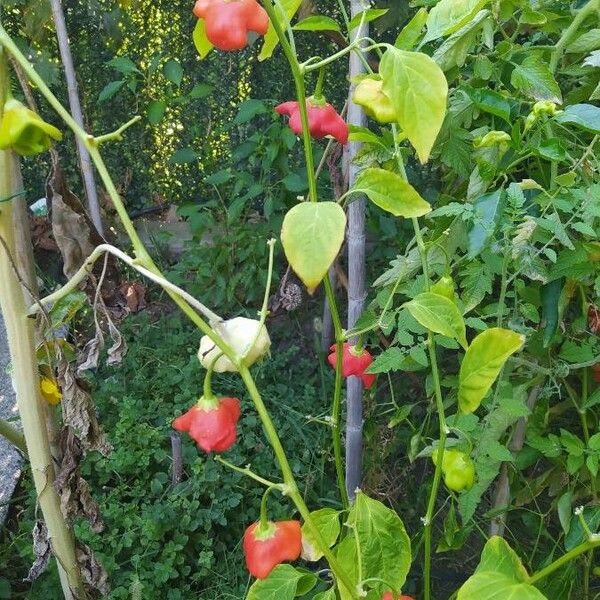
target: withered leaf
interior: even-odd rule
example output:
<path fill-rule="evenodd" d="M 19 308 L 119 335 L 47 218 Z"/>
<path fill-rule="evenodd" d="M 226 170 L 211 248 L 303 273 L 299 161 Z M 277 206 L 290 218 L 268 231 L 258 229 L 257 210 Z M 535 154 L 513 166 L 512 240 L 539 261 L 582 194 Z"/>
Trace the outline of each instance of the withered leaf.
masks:
<path fill-rule="evenodd" d="M 90 588 L 99 592 L 101 596 L 107 596 L 111 590 L 108 581 L 108 574 L 99 562 L 94 555 L 92 550 L 86 545 L 80 542 L 76 542 L 76 552 L 77 560 L 79 564 L 84 581 Z"/>
<path fill-rule="evenodd" d="M 33 547 L 35 559 L 24 582 L 33 582 L 44 572 L 48 564 L 51 554 L 51 547 L 47 527 L 43 521 L 37 520 L 34 525 L 32 532 L 33 542 Z"/>

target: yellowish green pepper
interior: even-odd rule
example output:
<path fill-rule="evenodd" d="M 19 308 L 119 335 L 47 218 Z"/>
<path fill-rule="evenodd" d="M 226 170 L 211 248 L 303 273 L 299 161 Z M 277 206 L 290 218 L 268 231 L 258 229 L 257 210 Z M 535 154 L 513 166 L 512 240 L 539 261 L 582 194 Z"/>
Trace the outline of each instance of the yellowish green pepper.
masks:
<path fill-rule="evenodd" d="M 53 139 L 58 140 L 62 139 L 62 134 L 57 128 L 44 121 L 41 117 L 17 100 L 11 98 L 5 103 L 2 120 L 0 124 L 0 150 L 11 149 L 23 156 L 28 156 L 38 154 L 49 149 Z"/>
<path fill-rule="evenodd" d="M 445 297 L 453 302 L 456 302 L 455 288 L 455 284 L 453 279 L 449 276 L 445 275 L 439 279 L 436 283 L 432 284 L 430 290 L 431 292 Z"/>
<path fill-rule="evenodd" d="M 444 476 L 444 483 L 450 490 L 458 492 L 469 490 L 474 485 L 475 477 L 475 467 L 471 458 L 465 453 L 459 450 L 445 449 L 442 461 L 442 472 Z M 437 465 L 437 458 L 438 454 L 437 450 L 432 453 L 432 461 Z"/>
<path fill-rule="evenodd" d="M 383 124 L 397 122 L 397 113 L 390 99 L 383 91 L 383 81 L 375 76 L 370 76 L 362 79 L 357 85 L 353 95 L 353 100 L 355 104 L 363 107 L 366 114 L 377 121 Z"/>

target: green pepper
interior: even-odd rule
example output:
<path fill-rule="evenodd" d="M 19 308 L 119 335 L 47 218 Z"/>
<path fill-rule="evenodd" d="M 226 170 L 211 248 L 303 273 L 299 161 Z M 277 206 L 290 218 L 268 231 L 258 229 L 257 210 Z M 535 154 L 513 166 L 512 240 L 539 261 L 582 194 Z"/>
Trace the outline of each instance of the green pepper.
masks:
<path fill-rule="evenodd" d="M 23 156 L 28 156 L 41 153 L 49 149 L 52 139 L 57 140 L 62 139 L 62 134 L 57 128 L 47 123 L 38 115 L 26 107 L 19 101 L 11 98 L 5 103 L 0 129 L 0 149 L 4 150 L 9 148 Z"/>
<path fill-rule="evenodd" d="M 450 449 L 445 449 L 442 462 L 442 472 L 444 476 L 444 483 L 450 490 L 458 492 L 468 490 L 474 485 L 475 475 L 475 467 L 473 462 L 469 455 L 462 451 Z M 437 450 L 432 453 L 432 461 L 437 465 L 437 460 L 438 452 Z"/>
<path fill-rule="evenodd" d="M 362 79 L 356 86 L 353 96 L 354 103 L 363 107 L 366 114 L 380 123 L 390 123 L 397 122 L 397 113 L 390 99 L 383 91 L 383 81 L 375 76 L 369 76 Z"/>

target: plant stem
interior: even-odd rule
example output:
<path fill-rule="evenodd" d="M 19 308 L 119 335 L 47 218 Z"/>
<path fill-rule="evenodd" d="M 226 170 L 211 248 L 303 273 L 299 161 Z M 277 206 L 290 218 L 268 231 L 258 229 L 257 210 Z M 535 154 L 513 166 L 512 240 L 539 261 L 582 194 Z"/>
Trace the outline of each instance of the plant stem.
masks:
<path fill-rule="evenodd" d="M 532 585 L 551 574 L 578 556 L 595 548 L 600 546 L 600 538 L 595 537 L 586 541 L 562 556 L 543 569 L 531 575 L 526 583 Z"/>
<path fill-rule="evenodd" d="M 6 439 L 26 456 L 27 454 L 27 450 L 24 436 L 19 430 L 14 427 L 7 421 L 3 419 L 0 419 L 0 435 Z"/>
<path fill-rule="evenodd" d="M 290 466 L 275 427 L 248 368 L 243 363 L 240 367 L 240 375 L 245 384 L 261 420 L 268 439 L 274 451 L 281 470 L 285 486 L 285 494 L 293 501 L 305 522 L 311 531 L 319 548 L 327 560 L 334 574 L 343 584 L 350 591 L 354 589 L 347 573 L 341 566 L 323 538 L 321 531 L 317 528 L 303 499 L 299 492 Z M 358 598 L 357 593 L 352 593 L 353 598 Z"/>
<path fill-rule="evenodd" d="M 299 103 L 299 107 L 303 131 L 303 138 L 304 150 L 307 172 L 314 175 L 309 177 L 309 200 L 313 202 L 318 202 L 318 197 L 316 181 L 314 177 L 315 165 L 309 128 L 308 113 L 306 103 L 306 95 L 303 71 L 300 67 L 295 53 L 287 39 L 278 19 L 274 8 L 270 0 L 261 0 L 261 2 L 267 12 L 291 69 L 295 85 L 297 98 Z"/>
<path fill-rule="evenodd" d="M 584 21 L 595 12 L 600 14 L 600 0 L 590 0 L 587 4 L 580 9 L 567 29 L 563 33 L 561 37 L 554 47 L 551 56 L 549 65 L 552 73 L 555 72 L 559 61 L 563 54 L 565 49 L 571 41 L 574 36 L 578 31 Z"/>
<path fill-rule="evenodd" d="M 428 331 L 428 353 L 432 371 L 436 408 L 438 414 L 439 432 L 438 458 L 434 473 L 434 477 L 428 502 L 426 514 L 424 518 L 424 600 L 431 600 L 431 563 L 432 541 L 432 525 L 436 501 L 442 474 L 442 465 L 447 435 L 447 428 L 440 381 L 435 338 L 433 332 Z M 431 282 L 427 256 L 427 251 L 421 231 L 418 218 L 414 217 L 412 221 L 415 237 L 424 275 L 426 292 L 430 289 Z M 395 152 L 401 176 L 407 181 L 406 172 L 398 144 L 396 126 L 392 125 L 393 134 L 395 142 Z"/>
<path fill-rule="evenodd" d="M 283 492 L 283 488 L 282 484 L 277 484 L 271 481 L 261 477 L 255 473 L 248 467 L 243 468 L 235 465 L 224 459 L 218 454 L 214 456 L 214 460 L 233 470 L 245 475 L 253 479 L 258 482 L 267 487 L 279 488 Z"/>
<path fill-rule="evenodd" d="M 304 77 L 304 70 L 299 63 L 295 52 L 288 42 L 276 16 L 273 6 L 269 0 L 260 0 L 269 16 L 274 27 L 291 70 L 295 85 L 303 126 L 303 138 L 307 177 L 309 185 L 309 199 L 314 202 L 318 202 L 317 185 L 314 159 L 308 121 Z M 341 431 L 340 427 L 341 415 L 341 359 L 343 347 L 343 331 L 333 288 L 328 276 L 326 276 L 323 283 L 332 316 L 334 328 L 338 358 L 336 369 L 336 380 L 332 405 L 332 437 L 337 480 L 341 499 L 344 507 L 348 507 L 348 500 L 342 454 Z"/>

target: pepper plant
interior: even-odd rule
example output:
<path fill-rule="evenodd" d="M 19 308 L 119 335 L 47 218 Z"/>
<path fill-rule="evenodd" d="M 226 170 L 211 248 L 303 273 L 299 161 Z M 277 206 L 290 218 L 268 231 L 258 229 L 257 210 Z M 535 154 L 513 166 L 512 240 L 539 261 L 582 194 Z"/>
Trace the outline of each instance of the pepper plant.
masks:
<path fill-rule="evenodd" d="M 2 118 L 0 139 L 2 178 L 0 277 L 0 301 L 6 318 L 23 429 L 41 507 L 61 570 L 65 597 L 86 597 L 75 554 L 75 543 L 52 490 L 52 463 L 40 406 L 41 388 L 31 319 L 78 288 L 99 258 L 110 254 L 162 287 L 203 334 L 198 357 L 206 372 L 203 396 L 186 414 L 174 418 L 173 428 L 190 433 L 202 452 L 224 453 L 235 444 L 240 400 L 213 394 L 212 372 L 237 372 L 244 383 L 275 454 L 280 472 L 275 481 L 219 457 L 221 464 L 243 473 L 265 487 L 261 512 L 247 528 L 243 543 L 248 571 L 257 578 L 248 591 L 249 600 L 289 599 L 325 588 L 312 596 L 316 600 L 387 600 L 399 597 L 414 559 L 422 573 L 423 599 L 431 600 L 432 538 L 442 477 L 465 522 L 498 473 L 503 460 L 485 460 L 507 428 L 526 413 L 515 399 L 549 378 L 561 379 L 581 411 L 568 378 L 576 363 L 568 360 L 568 340 L 561 340 L 565 364 L 545 364 L 548 346 L 557 342 L 559 314 L 568 308 L 576 286 L 565 287 L 568 269 L 596 259 L 597 247 L 590 241 L 597 212 L 597 189 L 571 189 L 578 178 L 591 185 L 585 166 L 600 133 L 600 108 L 577 102 L 560 109 L 562 99 L 553 74 L 583 21 L 598 14 L 599 0 L 589 0 L 555 44 L 525 58 L 518 49 L 488 58 L 482 48 L 493 46 L 497 26 L 503 33 L 508 3 L 441 0 L 429 11 L 420 9 L 393 45 L 350 34 L 381 14 L 368 7 L 351 19 L 342 0 L 338 2 L 345 26 L 318 17 L 296 26 L 291 23 L 299 3 L 261 0 L 198 0 L 193 10 L 198 20 L 193 39 L 202 56 L 214 48 L 233 53 L 248 44 L 248 32 L 265 37 L 261 58 L 267 58 L 279 45 L 289 64 L 297 97 L 275 107 L 303 142 L 309 193 L 285 214 L 280 238 L 288 263 L 312 295 L 322 285 L 331 310 L 336 338 L 328 361 L 335 370 L 330 423 L 341 509 L 306 506 L 276 430 L 249 368 L 267 354 L 271 342 L 266 327 L 275 240 L 269 240 L 268 280 L 259 319 L 223 318 L 163 276 L 136 233 L 100 154 L 101 145 L 119 140 L 137 118 L 110 134 L 88 135 L 65 110 L 4 29 L 0 27 Z M 17 251 L 12 233 L 11 206 L 15 201 L 12 155 L 43 151 L 60 133 L 11 99 L 6 71 L 6 53 L 11 55 L 69 128 L 85 144 L 131 243 L 133 256 L 108 244 L 99 245 L 65 286 L 27 307 L 12 257 Z M 396 512 L 359 490 L 346 489 L 341 432 L 342 378 L 358 377 L 367 389 L 375 386 L 377 374 L 395 370 L 428 369 L 426 395 L 438 423 L 437 438 L 426 444 L 415 434 L 420 460 L 432 459 L 434 470 L 414 556 L 404 523 Z M 383 289 L 352 331 L 343 331 L 333 287 L 327 275 L 343 244 L 346 225 L 344 206 L 359 194 L 365 194 L 376 207 L 411 223 L 415 241 L 377 282 Z M 565 564 L 600 545 L 600 536 L 591 532 L 582 509 L 572 517 L 582 533 L 567 553 L 530 575 L 504 538 L 492 535 L 485 545 L 477 570 L 456 593 L 457 600 L 504 598 L 546 599 L 538 585 Z M 456 186 L 455 198 L 443 198 L 435 208 L 410 182 L 411 164 L 454 161 L 457 141 L 482 112 L 496 116 L 498 130 L 484 127 L 471 133 L 473 168 Z M 353 186 L 340 198 L 324 199 L 318 193 L 312 140 L 326 138 L 364 141 L 360 172 Z M 354 99 L 380 127 L 350 129 L 327 99 L 323 84 L 326 68 L 356 52 L 370 74 L 355 83 Z M 586 468 L 595 502 L 599 444 L 589 433 L 583 407 L 583 441 L 566 432 L 560 438 L 571 474 Z M 349 44 L 332 56 L 301 59 L 296 51 L 295 30 L 324 29 L 344 30 Z M 554 130 L 571 127 L 594 135 L 576 158 L 562 151 Z M 275 492 L 288 499 L 297 519 L 270 521 L 267 500 Z M 375 358 L 365 346 L 371 331 L 396 332 L 393 344 Z M 492 81 L 501 88 L 511 67 L 510 82 L 524 97 L 514 104 L 481 82 Z M 525 21 L 519 20 L 513 33 L 549 17 L 522 9 Z M 500 277 L 499 299 L 490 306 L 480 307 L 498 273 Z M 518 316 L 508 305 L 522 294 L 532 306 Z M 323 561 L 319 571 L 283 564 L 301 557 L 309 564 Z M 577 218 L 563 224 L 560 214 L 578 200 Z M 540 332 L 527 323 L 540 306 L 545 321 Z M 453 352 L 454 368 L 440 362 L 440 346 Z M 552 273 L 545 272 L 538 259 L 543 252 L 557 267 Z M 472 46 L 480 50 L 473 64 L 461 71 Z M 587 405 L 587 370 L 596 360 L 584 361 L 584 401 Z M 586 320 L 591 306 L 584 293 L 579 311 Z M 544 283 L 538 295 L 528 290 L 527 279 Z M 551 248 L 557 240 L 575 254 L 558 253 Z M 307 79 L 317 73 L 316 89 L 307 95 Z M 443 39 L 432 55 L 425 52 L 427 44 Z M 510 275 L 508 257 L 522 261 Z M 377 57 L 378 73 L 372 73 L 371 56 Z M 545 52 L 551 57 L 548 67 L 540 63 Z M 475 432 L 483 406 L 482 432 Z M 564 517 L 571 518 L 570 499 Z"/>

